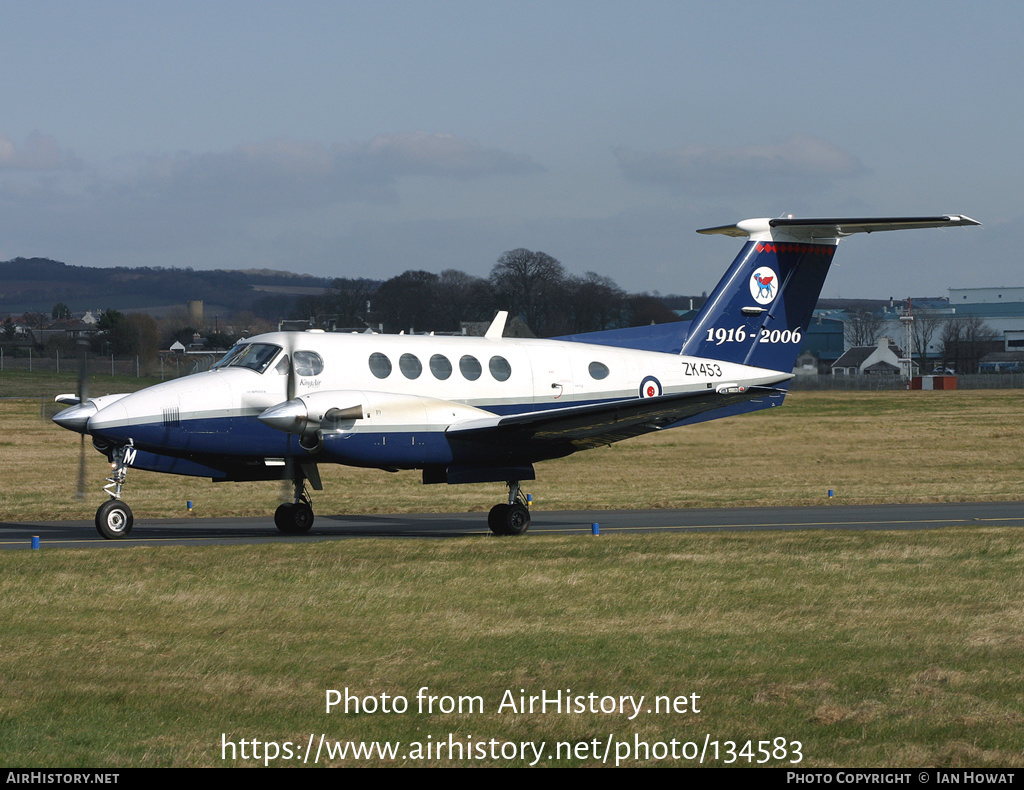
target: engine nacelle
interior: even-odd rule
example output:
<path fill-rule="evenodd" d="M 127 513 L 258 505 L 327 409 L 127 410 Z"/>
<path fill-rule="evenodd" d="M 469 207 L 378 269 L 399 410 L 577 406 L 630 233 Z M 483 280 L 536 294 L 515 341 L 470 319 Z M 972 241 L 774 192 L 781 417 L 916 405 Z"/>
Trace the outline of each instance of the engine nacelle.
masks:
<path fill-rule="evenodd" d="M 310 393 L 267 409 L 259 417 L 261 422 L 282 431 L 305 436 L 321 431 L 349 431 L 357 424 L 378 429 L 416 430 L 446 426 L 459 422 L 493 416 L 490 412 L 461 403 L 422 396 L 371 391 L 343 391 L 338 390 Z"/>

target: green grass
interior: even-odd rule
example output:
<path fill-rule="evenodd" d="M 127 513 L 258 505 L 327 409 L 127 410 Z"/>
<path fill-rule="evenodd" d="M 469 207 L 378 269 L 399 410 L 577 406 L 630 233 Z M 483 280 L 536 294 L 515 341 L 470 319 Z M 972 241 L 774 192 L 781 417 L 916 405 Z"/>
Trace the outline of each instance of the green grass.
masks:
<path fill-rule="evenodd" d="M 780 737 L 802 742 L 803 766 L 1024 766 L 1021 653 L 1024 648 L 1023 534 L 1018 530 L 981 528 L 890 533 L 802 532 L 573 536 L 529 535 L 524 539 L 370 540 L 232 547 L 0 552 L 0 764 L 40 767 L 222 766 L 220 739 L 307 742 L 311 733 L 340 741 L 482 739 L 578 742 L 605 739 L 755 741 Z M 831 487 L 838 502 L 1024 500 L 1024 392 L 977 392 L 795 393 L 781 409 L 657 434 L 538 466 L 539 480 L 529 486 L 541 508 L 696 506 L 824 503 Z M 79 504 L 73 497 L 79 438 L 52 425 L 39 401 L 0 402 L 0 519 L 92 518 L 105 468 L 100 455 L 89 452 L 89 500 Z M 485 510 L 500 496 L 501 486 L 420 486 L 417 474 L 323 467 L 326 490 L 315 497 L 318 513 Z M 280 491 L 274 483 L 236 485 L 133 472 L 125 489 L 142 531 L 146 518 L 176 514 L 193 498 L 201 515 L 266 514 L 268 521 Z M 496 711 L 505 690 L 535 694 L 567 689 L 602 695 L 701 695 L 702 713 L 624 716 L 583 713 L 511 714 Z M 475 714 L 325 714 L 326 689 L 414 697 L 423 685 L 436 694 L 481 696 L 487 708 Z"/>
<path fill-rule="evenodd" d="M 489 739 L 546 741 L 629 740 L 759 740 L 781 737 L 802 742 L 803 766 L 1019 766 L 1024 764 L 1020 654 L 1024 646 L 1022 542 L 1016 531 L 982 528 L 890 533 L 780 533 L 532 537 L 528 540 L 350 541 L 269 546 L 0 553 L 3 649 L 0 658 L 0 763 L 37 766 L 221 766 L 221 737 L 303 742 L 313 733 L 337 740 Z M 505 690 L 537 694 L 568 688 L 575 694 L 700 696 L 700 714 L 622 715 L 497 712 Z M 423 685 L 438 695 L 480 695 L 485 711 L 471 714 L 325 714 L 325 690 L 348 688 L 352 694 L 414 697 Z"/>

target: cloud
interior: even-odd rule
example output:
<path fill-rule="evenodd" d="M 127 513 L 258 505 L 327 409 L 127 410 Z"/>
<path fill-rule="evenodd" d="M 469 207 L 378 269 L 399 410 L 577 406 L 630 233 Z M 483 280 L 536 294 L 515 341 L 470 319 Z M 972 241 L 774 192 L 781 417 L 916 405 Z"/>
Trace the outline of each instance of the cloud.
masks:
<path fill-rule="evenodd" d="M 866 173 L 867 169 L 853 156 L 827 141 L 805 136 L 792 136 L 786 140 L 771 144 L 734 147 L 715 147 L 690 144 L 678 149 L 651 153 L 641 152 L 622 146 L 612 149 L 621 170 L 628 180 L 641 184 L 663 185 L 684 193 L 722 196 L 795 189 L 804 192 L 820 192 L 838 180 Z"/>
<path fill-rule="evenodd" d="M 330 145 L 282 139 L 239 145 L 227 150 L 201 153 L 185 152 L 120 160 L 107 170 L 90 165 L 73 173 L 15 172 L 10 168 L 66 161 L 59 151 L 47 159 L 38 154 L 48 149 L 37 141 L 23 149 L 0 145 L 0 159 L 9 170 L 0 172 L 0 206 L 11 228 L 4 240 L 10 255 L 45 254 L 76 262 L 149 263 L 156 266 L 202 259 L 221 265 L 245 265 L 266 252 L 269 241 L 289 229 L 314 239 L 333 233 L 332 223 L 347 222 L 345 208 L 354 204 L 400 206 L 404 182 L 414 178 L 457 183 L 518 177 L 545 170 L 536 160 L 449 134 L 415 132 L 381 136 L 355 143 Z M 299 245 L 292 250 L 294 266 L 307 266 Z"/>
<path fill-rule="evenodd" d="M 6 136 L 0 135 L 0 171 L 45 171 L 76 170 L 82 167 L 81 161 L 70 152 L 62 152 L 54 138 L 35 131 L 28 135 L 24 147 L 19 148 Z"/>
<path fill-rule="evenodd" d="M 227 152 L 165 156 L 148 159 L 138 175 L 138 186 L 149 193 L 176 200 L 187 197 L 198 203 L 230 200 L 237 206 L 252 209 L 286 208 L 309 208 L 351 201 L 397 203 L 399 179 L 417 176 L 462 180 L 543 172 L 543 167 L 530 158 L 497 149 L 484 148 L 474 141 L 447 134 L 417 132 L 380 136 L 359 144 L 325 146 L 318 143 L 276 139 L 261 143 L 241 145 Z"/>
<path fill-rule="evenodd" d="M 342 154 L 345 158 L 384 173 L 390 173 L 395 176 L 420 175 L 461 179 L 476 178 L 493 174 L 510 175 L 540 172 L 545 169 L 528 157 L 494 149 L 484 149 L 476 142 L 448 134 L 431 134 L 422 132 L 377 136 L 368 143 Z"/>

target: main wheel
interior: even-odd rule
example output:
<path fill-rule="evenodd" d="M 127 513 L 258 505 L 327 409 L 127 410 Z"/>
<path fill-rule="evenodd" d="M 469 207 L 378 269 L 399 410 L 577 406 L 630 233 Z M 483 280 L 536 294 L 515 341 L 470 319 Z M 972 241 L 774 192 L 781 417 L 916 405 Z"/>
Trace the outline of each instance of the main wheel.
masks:
<path fill-rule="evenodd" d="M 491 531 L 496 535 L 503 535 L 507 534 L 505 525 L 507 513 L 510 507 L 508 504 L 503 503 L 494 506 L 488 514 L 488 525 Z"/>
<path fill-rule="evenodd" d="M 314 515 L 311 507 L 303 501 L 299 503 L 285 503 L 279 506 L 275 513 L 275 524 L 282 533 L 293 535 L 306 534 L 311 528 L 314 521 Z"/>
<path fill-rule="evenodd" d="M 495 535 L 510 536 L 522 534 L 528 530 L 530 523 L 530 513 L 527 507 L 519 503 L 511 505 L 502 503 L 493 507 L 488 516 L 488 526 Z"/>
<path fill-rule="evenodd" d="M 131 509 L 122 501 L 115 499 L 110 499 L 99 507 L 96 513 L 95 524 L 100 535 L 104 538 L 110 540 L 125 538 L 131 531 L 133 524 L 133 515 Z"/>
<path fill-rule="evenodd" d="M 517 503 L 509 506 L 505 519 L 505 535 L 519 535 L 526 532 L 530 525 L 530 513 L 528 508 L 524 504 Z"/>

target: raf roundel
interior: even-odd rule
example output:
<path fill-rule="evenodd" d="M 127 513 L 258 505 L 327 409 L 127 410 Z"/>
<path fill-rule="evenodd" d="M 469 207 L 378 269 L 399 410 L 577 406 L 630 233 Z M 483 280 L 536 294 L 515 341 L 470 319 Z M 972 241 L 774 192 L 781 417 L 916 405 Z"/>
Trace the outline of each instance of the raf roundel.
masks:
<path fill-rule="evenodd" d="M 779 285 L 777 273 L 771 267 L 763 266 L 755 270 L 751 276 L 750 283 L 750 294 L 756 302 L 763 305 L 771 303 L 777 295 Z"/>
<path fill-rule="evenodd" d="M 647 376 L 642 380 L 640 387 L 640 398 L 651 398 L 661 396 L 663 391 L 662 386 L 658 379 L 653 376 Z"/>

